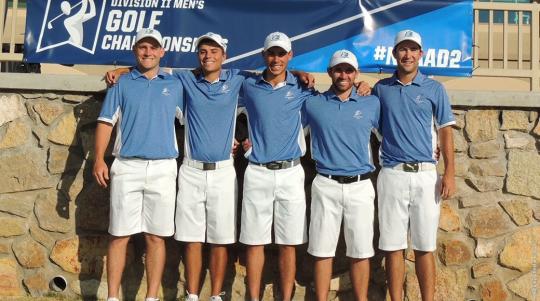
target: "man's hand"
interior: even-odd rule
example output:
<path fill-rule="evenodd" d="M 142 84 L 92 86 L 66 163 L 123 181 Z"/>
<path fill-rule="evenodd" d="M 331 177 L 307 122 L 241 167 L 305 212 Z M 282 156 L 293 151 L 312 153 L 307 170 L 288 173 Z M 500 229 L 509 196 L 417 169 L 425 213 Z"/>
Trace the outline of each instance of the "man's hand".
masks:
<path fill-rule="evenodd" d="M 315 79 L 313 75 L 309 73 L 302 71 L 291 71 L 291 73 L 298 77 L 299 81 L 303 84 L 308 88 L 313 88 L 315 84 Z"/>
<path fill-rule="evenodd" d="M 451 197 L 455 192 L 456 191 L 455 180 L 454 176 L 445 173 L 442 178 L 440 195 L 443 199 L 447 199 Z"/>
<path fill-rule="evenodd" d="M 104 160 L 100 159 L 95 161 L 93 169 L 93 175 L 96 180 L 101 187 L 106 188 L 108 187 L 107 183 L 109 179 L 109 170 Z"/>
<path fill-rule="evenodd" d="M 106 72 L 105 79 L 106 82 L 109 87 L 114 85 L 118 80 L 121 75 L 129 72 L 129 68 L 119 68 L 112 70 Z"/>
<path fill-rule="evenodd" d="M 233 146 L 231 152 L 234 158 L 238 152 L 238 151 L 240 144 L 237 139 L 234 139 Z"/>
<path fill-rule="evenodd" d="M 252 146 L 252 144 L 249 139 L 245 139 L 242 143 L 242 147 L 245 152 L 249 150 Z"/>
<path fill-rule="evenodd" d="M 355 83 L 355 87 L 357 88 L 357 94 L 361 96 L 366 96 L 371 95 L 371 91 L 372 89 L 368 83 L 364 81 L 360 81 L 359 83 Z"/>

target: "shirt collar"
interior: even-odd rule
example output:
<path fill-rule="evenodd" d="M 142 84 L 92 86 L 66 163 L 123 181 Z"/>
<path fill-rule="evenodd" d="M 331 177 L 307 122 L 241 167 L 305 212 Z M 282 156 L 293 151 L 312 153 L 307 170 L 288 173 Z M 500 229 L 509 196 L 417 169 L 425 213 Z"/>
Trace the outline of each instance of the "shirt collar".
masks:
<path fill-rule="evenodd" d="M 426 76 L 418 70 L 417 73 L 417 74 L 411 83 L 407 84 L 402 84 L 404 83 L 400 82 L 397 76 L 397 71 L 395 71 L 392 77 L 393 81 L 394 84 L 398 84 L 404 86 L 405 86 L 413 84 L 419 86 L 421 86 Z"/>
<path fill-rule="evenodd" d="M 137 67 L 133 68 L 132 68 L 130 73 L 131 73 L 132 78 L 135 79 L 142 77 L 146 78 L 144 74 L 139 71 Z M 160 68 L 156 77 L 165 78 L 168 74 L 161 68 Z"/>
<path fill-rule="evenodd" d="M 207 82 L 211 84 L 216 83 L 220 81 L 225 81 L 227 77 L 226 71 L 222 69 L 220 72 L 220 77 L 213 82 L 211 82 L 209 81 L 204 78 L 204 73 L 202 72 L 198 75 L 197 80 L 199 82 Z"/>
<path fill-rule="evenodd" d="M 356 87 L 353 87 L 353 89 L 349 98 L 347 101 L 341 101 L 341 100 L 335 93 L 332 89 L 330 89 L 324 93 L 327 97 L 327 100 L 331 100 L 336 101 L 342 103 L 349 101 L 353 101 L 358 102 L 359 100 L 360 95 L 357 94 L 357 90 Z"/>
<path fill-rule="evenodd" d="M 296 84 L 296 78 L 292 73 L 287 70 L 286 69 L 286 73 L 285 84 L 293 85 Z M 264 82 L 270 84 L 270 83 L 265 80 L 264 77 L 264 73 L 266 70 L 266 69 L 258 76 L 257 83 L 259 83 Z"/>

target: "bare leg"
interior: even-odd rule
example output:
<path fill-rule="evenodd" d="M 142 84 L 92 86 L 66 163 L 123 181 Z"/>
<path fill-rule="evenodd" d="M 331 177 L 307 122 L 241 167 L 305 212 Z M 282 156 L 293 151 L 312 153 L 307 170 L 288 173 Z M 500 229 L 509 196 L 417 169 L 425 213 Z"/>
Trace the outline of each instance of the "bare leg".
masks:
<path fill-rule="evenodd" d="M 158 292 L 160 286 L 164 268 L 166 255 L 165 245 L 165 241 L 163 237 L 145 233 L 146 249 L 146 260 L 145 265 L 147 277 L 147 297 L 157 298 Z"/>
<path fill-rule="evenodd" d="M 110 238 L 107 255 L 107 271 L 108 293 L 108 297 L 119 297 L 119 290 L 123 271 L 125 266 L 127 245 L 131 236 L 124 236 L 120 237 L 116 236 L 111 236 Z"/>
<path fill-rule="evenodd" d="M 218 295 L 222 290 L 223 283 L 225 276 L 228 257 L 227 252 L 227 247 L 224 245 L 220 245 L 212 244 L 210 254 L 210 265 L 211 287 L 211 295 L 214 296 Z"/>
<path fill-rule="evenodd" d="M 314 272 L 315 291 L 316 295 L 316 300 L 321 301 L 327 301 L 330 285 L 332 270 L 333 257 L 315 257 Z"/>
<path fill-rule="evenodd" d="M 198 295 L 199 293 L 201 271 L 202 269 L 202 243 L 198 242 L 186 242 L 185 253 L 186 277 L 187 286 L 187 290 L 189 293 Z"/>
<path fill-rule="evenodd" d="M 247 246 L 246 251 L 246 257 L 247 279 L 249 295 L 252 300 L 259 300 L 261 281 L 265 258 L 264 249 L 264 245 L 257 245 L 255 246 Z"/>
<path fill-rule="evenodd" d="M 281 285 L 282 300 L 287 301 L 291 300 L 294 286 L 295 282 L 296 266 L 296 252 L 295 246 L 285 245 L 279 245 L 279 265 Z"/>
<path fill-rule="evenodd" d="M 365 258 L 361 259 L 351 258 L 350 271 L 351 282 L 352 282 L 355 298 L 358 301 L 368 301 L 368 290 L 370 274 L 370 263 L 369 258 Z"/>
<path fill-rule="evenodd" d="M 403 289 L 404 275 L 405 267 L 403 254 L 403 250 L 399 250 L 397 251 L 387 251 L 385 259 L 386 271 L 389 292 L 392 301 L 403 301 Z"/>
<path fill-rule="evenodd" d="M 415 264 L 416 274 L 418 279 L 422 297 L 422 301 L 433 301 L 434 299 L 436 276 L 436 270 L 434 257 L 433 252 L 415 251 Z"/>

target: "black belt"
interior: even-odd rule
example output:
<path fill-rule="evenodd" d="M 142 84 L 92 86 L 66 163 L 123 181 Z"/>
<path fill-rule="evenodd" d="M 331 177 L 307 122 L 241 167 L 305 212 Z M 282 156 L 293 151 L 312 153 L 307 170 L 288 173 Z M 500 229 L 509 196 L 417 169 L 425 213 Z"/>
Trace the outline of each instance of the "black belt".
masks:
<path fill-rule="evenodd" d="M 300 158 L 292 160 L 274 161 L 266 163 L 260 163 L 250 162 L 250 164 L 265 167 L 270 170 L 277 170 L 290 168 L 300 164 Z"/>
<path fill-rule="evenodd" d="M 372 175 L 372 171 L 364 174 L 351 176 L 337 175 L 331 175 L 319 173 L 322 176 L 336 181 L 341 184 L 347 184 L 361 181 L 369 179 Z"/>

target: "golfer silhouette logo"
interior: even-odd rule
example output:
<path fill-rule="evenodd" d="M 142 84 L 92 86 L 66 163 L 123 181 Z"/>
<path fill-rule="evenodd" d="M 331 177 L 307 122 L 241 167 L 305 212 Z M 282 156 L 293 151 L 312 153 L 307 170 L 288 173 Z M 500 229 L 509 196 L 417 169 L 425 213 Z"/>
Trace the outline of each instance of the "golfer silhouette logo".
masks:
<path fill-rule="evenodd" d="M 106 0 L 102 1 L 97 1 L 101 6 L 99 18 L 96 19 L 96 5 L 95 0 L 80 0 L 74 3 L 74 0 L 66 0 L 62 1 L 52 0 L 48 0 L 47 6 L 40 35 L 36 52 L 39 52 L 58 47 L 68 44 L 87 52 L 93 54 L 96 46 L 99 30 L 103 15 Z"/>

